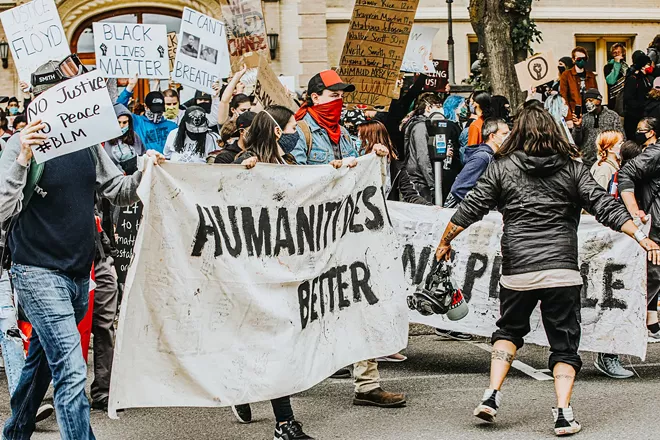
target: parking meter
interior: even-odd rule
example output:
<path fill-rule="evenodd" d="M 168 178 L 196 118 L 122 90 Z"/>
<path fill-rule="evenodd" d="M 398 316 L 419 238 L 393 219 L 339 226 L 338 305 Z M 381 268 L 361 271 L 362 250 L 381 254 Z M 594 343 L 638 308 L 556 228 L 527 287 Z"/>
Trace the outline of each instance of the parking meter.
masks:
<path fill-rule="evenodd" d="M 449 149 L 453 148 L 452 142 L 449 135 L 450 133 L 449 126 L 450 122 L 440 113 L 434 113 L 426 123 L 428 138 L 429 157 L 434 166 L 435 188 L 435 205 L 443 206 L 442 193 L 442 183 L 443 161 L 445 170 L 450 168 L 452 158 L 447 155 Z"/>

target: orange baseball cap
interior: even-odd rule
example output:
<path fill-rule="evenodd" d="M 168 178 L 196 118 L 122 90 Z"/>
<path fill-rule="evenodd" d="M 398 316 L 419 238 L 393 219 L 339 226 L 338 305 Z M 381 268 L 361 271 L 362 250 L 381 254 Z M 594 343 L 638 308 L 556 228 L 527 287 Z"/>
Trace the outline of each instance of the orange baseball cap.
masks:
<path fill-rule="evenodd" d="M 344 83 L 335 70 L 326 70 L 317 74 L 310 79 L 307 90 L 309 94 L 314 93 L 322 93 L 323 90 L 328 89 L 334 91 L 340 91 L 351 92 L 355 91 L 355 85 Z"/>

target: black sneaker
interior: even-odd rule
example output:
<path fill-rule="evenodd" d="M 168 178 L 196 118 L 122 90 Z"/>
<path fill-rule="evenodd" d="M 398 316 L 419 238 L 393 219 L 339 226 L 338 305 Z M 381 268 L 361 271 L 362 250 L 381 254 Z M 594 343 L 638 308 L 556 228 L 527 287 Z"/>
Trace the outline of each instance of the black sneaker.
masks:
<path fill-rule="evenodd" d="M 239 423 L 244 424 L 248 424 L 252 422 L 252 417 L 251 408 L 249 404 L 240 405 L 232 406 L 232 411 Z"/>
<path fill-rule="evenodd" d="M 314 438 L 304 433 L 302 429 L 302 423 L 295 421 L 290 421 L 282 425 L 277 424 L 275 430 L 274 436 L 274 440 L 314 440 Z"/>
<path fill-rule="evenodd" d="M 106 412 L 108 411 L 109 399 L 108 397 L 98 400 L 94 400 L 91 405 L 92 410 L 100 410 Z"/>
<path fill-rule="evenodd" d="M 474 411 L 474 415 L 479 418 L 487 422 L 491 423 L 495 423 L 495 417 L 499 408 L 501 404 L 502 396 L 501 392 L 496 390 L 489 389 L 485 391 L 482 402 Z"/>
<path fill-rule="evenodd" d="M 330 377 L 334 379 L 346 379 L 351 378 L 351 371 L 347 368 L 342 368 L 336 372 L 332 375 Z"/>
<path fill-rule="evenodd" d="M 566 436 L 575 434 L 581 431 L 581 425 L 575 420 L 572 407 L 566 408 L 552 408 L 555 424 L 554 431 L 557 436 Z"/>
<path fill-rule="evenodd" d="M 470 341 L 474 338 L 472 335 L 464 333 L 452 331 L 436 328 L 435 330 L 435 334 L 443 338 L 459 341 Z"/>

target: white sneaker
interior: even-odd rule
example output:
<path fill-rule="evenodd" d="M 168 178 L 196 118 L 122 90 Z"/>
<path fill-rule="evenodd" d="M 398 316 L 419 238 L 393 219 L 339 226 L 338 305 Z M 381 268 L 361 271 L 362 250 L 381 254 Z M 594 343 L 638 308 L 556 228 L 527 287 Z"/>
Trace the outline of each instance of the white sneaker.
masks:
<path fill-rule="evenodd" d="M 575 420 L 572 407 L 566 408 L 552 408 L 555 424 L 554 430 L 557 436 L 564 436 L 576 434 L 581 431 L 581 425 Z"/>
<path fill-rule="evenodd" d="M 473 415 L 487 422 L 491 423 L 495 423 L 495 417 L 501 404 L 502 398 L 502 393 L 497 390 L 489 389 L 484 392 L 481 404 L 475 409 Z"/>
<path fill-rule="evenodd" d="M 625 379 L 634 376 L 633 372 L 625 369 L 621 363 L 618 355 L 608 355 L 603 353 L 599 353 L 594 363 L 596 369 L 608 377 L 618 379 Z"/>
<path fill-rule="evenodd" d="M 656 340 L 660 340 L 660 331 L 653 333 L 649 330 L 648 332 L 649 336 L 650 339 L 655 341 Z"/>

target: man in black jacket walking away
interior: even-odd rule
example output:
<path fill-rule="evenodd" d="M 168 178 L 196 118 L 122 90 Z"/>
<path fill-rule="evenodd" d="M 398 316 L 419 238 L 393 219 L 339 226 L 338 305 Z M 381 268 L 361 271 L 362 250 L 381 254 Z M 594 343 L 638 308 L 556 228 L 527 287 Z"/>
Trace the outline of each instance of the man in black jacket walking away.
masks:
<path fill-rule="evenodd" d="M 466 228 L 479 221 L 495 206 L 503 214 L 504 230 L 501 243 L 503 260 L 500 295 L 501 315 L 492 338 L 493 345 L 490 384 L 474 414 L 485 421 L 493 422 L 502 399 L 500 389 L 518 349 L 523 346 L 524 338 L 530 331 L 529 319 L 539 300 L 545 329 L 550 345 L 549 367 L 554 376 L 557 407 L 553 409 L 556 436 L 575 434 L 582 428 L 575 419 L 570 404 L 575 377 L 583 365 L 578 352 L 580 337 L 580 295 L 583 282 L 578 268 L 577 231 L 582 207 L 587 209 L 604 225 L 635 238 L 646 251 L 654 264 L 660 263 L 660 248 L 635 226 L 630 214 L 593 179 L 587 167 L 575 160 L 580 153 L 564 139 L 551 115 L 540 108 L 530 107 L 521 112 L 512 132 L 476 186 L 464 200 L 446 228 L 436 253 L 437 260 L 449 259 L 452 240 Z"/>

